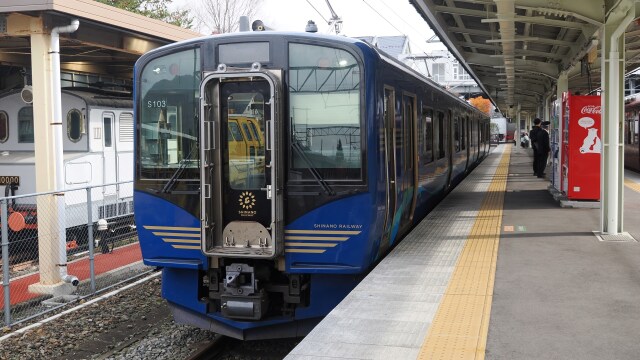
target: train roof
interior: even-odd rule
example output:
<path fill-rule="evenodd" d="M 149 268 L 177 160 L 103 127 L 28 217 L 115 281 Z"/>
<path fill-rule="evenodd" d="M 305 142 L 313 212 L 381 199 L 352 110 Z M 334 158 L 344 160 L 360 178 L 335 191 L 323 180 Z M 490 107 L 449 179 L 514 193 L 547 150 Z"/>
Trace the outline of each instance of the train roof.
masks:
<path fill-rule="evenodd" d="M 133 106 L 133 100 L 131 95 L 87 88 L 63 88 L 62 93 L 74 96 L 80 98 L 87 103 L 88 106 L 95 107 L 123 108 L 127 109 L 128 107 L 130 110 Z M 8 92 L 1 94 L 0 98 L 11 96 L 20 93 L 23 89 L 15 89 Z"/>
<path fill-rule="evenodd" d="M 63 92 L 78 97 L 84 100 L 89 106 L 96 107 L 125 108 L 133 108 L 133 100 L 131 96 L 117 96 L 113 93 L 98 91 L 93 91 L 89 89 L 82 89 L 76 88 L 72 89 L 66 88 L 61 91 Z"/>
<path fill-rule="evenodd" d="M 330 41 L 345 45 L 357 46 L 363 51 L 367 49 L 378 56 L 380 60 L 398 68 L 403 71 L 427 83 L 436 88 L 444 94 L 458 101 L 473 110 L 479 110 L 467 102 L 462 100 L 454 94 L 445 89 L 439 84 L 432 80 L 390 55 L 366 41 L 360 39 L 342 36 L 303 32 L 267 31 L 248 31 L 241 32 L 211 35 L 170 44 L 154 49 L 140 57 L 137 63 L 145 62 L 148 57 L 153 57 L 156 53 L 165 51 L 173 48 L 206 43 L 211 40 L 224 39 L 234 39 L 245 38 L 253 40 L 262 38 L 267 39 L 276 37 L 301 38 L 312 40 Z"/>

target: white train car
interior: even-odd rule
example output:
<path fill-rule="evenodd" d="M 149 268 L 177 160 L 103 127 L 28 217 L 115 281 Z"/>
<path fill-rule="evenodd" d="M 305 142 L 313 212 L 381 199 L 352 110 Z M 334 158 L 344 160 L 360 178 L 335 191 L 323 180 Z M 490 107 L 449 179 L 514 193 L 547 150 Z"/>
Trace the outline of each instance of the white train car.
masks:
<path fill-rule="evenodd" d="M 133 111 L 131 98 L 99 93 L 86 89 L 62 90 L 62 101 L 64 180 L 65 189 L 93 186 L 133 180 Z M 31 194 L 36 192 L 35 178 L 34 123 L 39 120 L 34 118 L 32 104 L 24 102 L 21 92 L 17 91 L 0 96 L 0 196 Z M 132 213 L 133 184 L 98 187 L 92 190 L 93 210 L 93 220 L 122 217 Z M 35 198 L 29 197 L 14 201 L 9 210 L 9 227 L 12 232 L 36 228 Z M 66 228 L 87 225 L 86 195 L 81 191 L 66 194 Z M 44 209 L 40 209 L 40 214 L 45 214 Z"/>

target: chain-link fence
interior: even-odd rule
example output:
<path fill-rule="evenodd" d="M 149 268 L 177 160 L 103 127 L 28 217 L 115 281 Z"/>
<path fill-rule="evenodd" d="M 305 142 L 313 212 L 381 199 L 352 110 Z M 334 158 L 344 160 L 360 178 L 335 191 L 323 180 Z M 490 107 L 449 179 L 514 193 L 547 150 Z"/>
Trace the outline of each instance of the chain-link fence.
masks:
<path fill-rule="evenodd" d="M 3 282 L 2 296 L 0 300 L 5 325 L 12 325 L 32 318 L 108 288 L 152 270 L 143 265 L 133 217 L 133 182 L 123 182 L 56 192 L 13 196 L 0 198 L 0 217 Z"/>

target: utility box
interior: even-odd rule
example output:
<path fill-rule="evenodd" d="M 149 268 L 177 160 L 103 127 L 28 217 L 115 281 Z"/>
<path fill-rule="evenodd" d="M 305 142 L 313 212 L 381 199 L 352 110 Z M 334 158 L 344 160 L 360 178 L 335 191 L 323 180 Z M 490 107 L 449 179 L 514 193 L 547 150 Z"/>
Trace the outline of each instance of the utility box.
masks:
<path fill-rule="evenodd" d="M 562 99 L 562 127 L 561 142 L 562 146 L 561 179 L 562 191 L 569 200 L 600 200 L 600 168 L 602 144 L 601 137 L 601 96 L 590 96 L 572 95 L 564 92 Z"/>

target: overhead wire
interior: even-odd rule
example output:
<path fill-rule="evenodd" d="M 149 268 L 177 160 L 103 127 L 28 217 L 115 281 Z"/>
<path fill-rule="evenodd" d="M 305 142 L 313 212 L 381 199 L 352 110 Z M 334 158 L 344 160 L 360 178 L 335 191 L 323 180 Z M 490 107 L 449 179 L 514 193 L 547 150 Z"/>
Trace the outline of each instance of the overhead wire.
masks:
<path fill-rule="evenodd" d="M 326 19 L 324 17 L 316 7 L 308 0 L 305 1 L 318 13 L 318 15 L 327 23 L 329 23 L 330 22 Z"/>

